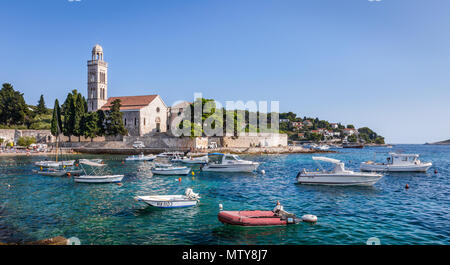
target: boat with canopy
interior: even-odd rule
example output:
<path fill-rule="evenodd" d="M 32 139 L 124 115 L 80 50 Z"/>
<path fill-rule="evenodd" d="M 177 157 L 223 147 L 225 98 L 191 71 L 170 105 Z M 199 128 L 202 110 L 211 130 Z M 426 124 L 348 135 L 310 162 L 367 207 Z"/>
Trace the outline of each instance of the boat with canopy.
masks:
<path fill-rule="evenodd" d="M 84 175 L 74 177 L 74 182 L 85 183 L 112 183 L 121 182 L 124 176 L 125 175 L 116 175 L 104 174 L 105 170 L 106 164 L 93 161 L 86 159 L 84 159 L 79 161 L 81 167 L 84 173 Z M 85 166 L 90 166 L 92 173 L 88 174 Z"/>

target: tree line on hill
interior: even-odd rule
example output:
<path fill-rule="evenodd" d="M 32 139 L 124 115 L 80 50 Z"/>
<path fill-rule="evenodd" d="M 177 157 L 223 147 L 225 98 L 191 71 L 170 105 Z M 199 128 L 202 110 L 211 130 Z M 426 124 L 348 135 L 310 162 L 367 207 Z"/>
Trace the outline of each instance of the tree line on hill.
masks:
<path fill-rule="evenodd" d="M 320 120 L 319 118 L 303 117 L 304 118 L 298 117 L 294 112 L 289 112 L 285 113 L 280 113 L 279 118 L 289 120 L 289 122 L 280 122 L 280 131 L 288 134 L 290 140 L 299 140 L 314 141 L 316 142 L 326 140 L 324 134 L 312 132 L 320 128 L 339 133 L 339 139 L 343 141 L 346 137 L 349 142 L 360 142 L 380 144 L 385 144 L 384 136 L 379 135 L 368 127 L 364 127 L 357 129 L 358 134 L 353 134 L 346 136 L 343 129 L 355 129 L 355 126 L 351 124 L 345 126 L 339 123 L 333 128 L 332 123 L 325 120 Z M 304 126 L 300 129 L 296 129 L 290 124 L 293 122 L 304 122 L 308 121 L 312 124 L 309 126 Z M 304 135 L 301 139 L 299 133 Z"/>
<path fill-rule="evenodd" d="M 84 96 L 76 90 L 69 93 L 61 106 L 56 98 L 53 110 L 47 108 L 42 94 L 36 106 L 26 104 L 22 93 L 15 91 L 12 85 L 4 82 L 0 91 L 0 128 L 31 129 L 50 129 L 53 136 L 66 135 L 71 142 L 73 136 L 78 137 L 79 142 L 83 136 L 92 139 L 98 136 L 115 136 L 128 134 L 122 119 L 123 114 L 119 111 L 121 104 L 120 99 L 113 101 L 109 110 L 99 110 L 92 112 L 88 112 L 87 102 Z M 340 133 L 340 139 L 344 138 L 343 130 L 347 128 L 354 129 L 354 126 L 350 124 L 346 126 L 339 124 L 334 129 L 329 122 L 318 118 L 298 117 L 294 112 L 278 113 L 267 113 L 253 112 L 246 110 L 229 110 L 217 107 L 214 99 L 197 98 L 190 106 L 190 112 L 185 112 L 184 120 L 177 126 L 180 130 L 190 125 L 190 137 L 205 136 L 205 121 L 214 120 L 211 124 L 209 129 L 223 132 L 223 136 L 230 131 L 237 137 L 241 132 L 265 132 L 272 133 L 276 131 L 282 133 L 287 133 L 290 140 L 299 140 L 299 133 L 304 133 L 304 138 L 300 140 L 320 141 L 325 139 L 324 135 L 312 132 L 320 128 Z M 384 144 L 384 138 L 369 128 L 365 127 L 357 129 L 358 135 L 348 135 L 347 140 L 351 142 L 363 141 L 369 143 Z M 291 122 L 304 122 L 308 120 L 312 126 L 306 126 L 296 131 L 291 125 Z M 290 122 L 283 122 L 279 123 L 279 128 L 272 128 L 271 124 L 273 119 L 288 119 Z M 195 108 L 208 111 L 201 111 L 200 117 L 196 117 Z M 263 115 L 262 120 L 266 120 L 267 124 L 261 125 L 259 118 Z M 256 117 L 256 123 L 249 122 Z"/>
<path fill-rule="evenodd" d="M 48 125 L 50 120 L 51 110 L 47 109 L 43 96 L 42 94 L 36 106 L 26 104 L 22 93 L 14 90 L 13 86 L 9 83 L 3 83 L 0 92 L 0 128 L 7 129 L 11 128 L 18 129 L 49 129 Z"/>

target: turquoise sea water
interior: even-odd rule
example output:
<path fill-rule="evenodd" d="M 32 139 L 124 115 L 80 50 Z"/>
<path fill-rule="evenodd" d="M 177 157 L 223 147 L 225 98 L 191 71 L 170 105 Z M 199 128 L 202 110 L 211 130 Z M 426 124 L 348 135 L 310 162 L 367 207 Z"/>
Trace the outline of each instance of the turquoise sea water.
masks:
<path fill-rule="evenodd" d="M 378 161 L 384 160 L 389 151 L 420 153 L 422 161 L 432 161 L 434 165 L 426 174 L 396 174 L 387 175 L 372 187 L 352 187 L 306 186 L 295 184 L 295 176 L 303 167 L 313 171 L 317 167 L 308 154 L 281 155 L 241 156 L 245 159 L 261 162 L 266 174 L 256 173 L 205 173 L 194 167 L 195 176 L 184 176 L 180 183 L 175 176 L 152 176 L 150 162 L 129 162 L 122 164 L 124 156 L 82 156 L 90 158 L 104 158 L 112 173 L 125 174 L 122 187 L 115 184 L 78 184 L 68 177 L 53 177 L 39 176 L 32 173 L 33 163 L 45 157 L 0 157 L 0 242 L 11 242 L 36 240 L 57 236 L 78 237 L 82 244 L 365 244 L 369 237 L 378 237 L 382 244 L 450 244 L 450 146 L 398 145 L 393 148 L 338 149 L 339 153 L 326 155 L 345 161 L 348 168 L 358 171 L 360 162 L 374 159 L 374 153 Z M 314 225 L 304 223 L 283 227 L 257 228 L 238 228 L 221 224 L 217 219 L 218 203 L 223 204 L 225 210 L 272 209 L 278 199 L 285 209 L 300 216 L 304 214 L 318 215 L 318 223 Z M 198 207 L 160 210 L 148 207 L 133 200 L 135 195 L 182 194 L 187 187 L 191 187 L 203 197 Z M 406 184 L 411 188 L 404 189 Z"/>

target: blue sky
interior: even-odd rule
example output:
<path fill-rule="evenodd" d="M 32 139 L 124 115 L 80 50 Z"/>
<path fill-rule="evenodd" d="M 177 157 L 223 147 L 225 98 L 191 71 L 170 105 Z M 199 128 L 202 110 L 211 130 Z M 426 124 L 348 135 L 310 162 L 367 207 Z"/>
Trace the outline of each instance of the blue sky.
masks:
<path fill-rule="evenodd" d="M 168 106 L 178 100 L 192 100 L 194 92 L 202 92 L 205 98 L 213 98 L 223 103 L 227 100 L 279 100 L 281 111 L 293 111 L 302 116 L 311 116 L 335 122 L 352 123 L 358 127 L 367 126 L 384 136 L 392 143 L 420 143 L 450 139 L 450 0 L 383 0 L 379 2 L 364 0 L 273 0 L 204 0 L 137 1 L 87 0 L 72 2 L 65 0 L 2 0 L 0 4 L 2 14 L 0 48 L 0 82 L 10 82 L 25 95 L 27 103 L 36 104 L 40 94 L 44 94 L 48 106 L 52 108 L 55 97 L 62 101 L 70 90 L 77 89 L 86 95 L 86 64 L 93 46 L 98 43 L 104 47 L 104 58 L 109 64 L 109 81 L 108 96 L 160 94 Z"/>

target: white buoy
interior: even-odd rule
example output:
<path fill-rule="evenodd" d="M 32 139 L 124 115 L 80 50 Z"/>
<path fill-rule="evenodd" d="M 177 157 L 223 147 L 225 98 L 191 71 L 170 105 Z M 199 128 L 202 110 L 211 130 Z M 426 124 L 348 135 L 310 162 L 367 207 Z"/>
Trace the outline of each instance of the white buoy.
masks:
<path fill-rule="evenodd" d="M 261 170 L 261 172 L 260 170 L 261 174 L 265 174 L 265 170 Z"/>
<path fill-rule="evenodd" d="M 316 223 L 317 221 L 317 216 L 309 214 L 305 215 L 302 216 L 302 221 L 305 222 L 312 223 Z"/>
<path fill-rule="evenodd" d="M 223 209 L 223 205 L 221 204 L 219 204 L 219 210 L 222 211 Z"/>

